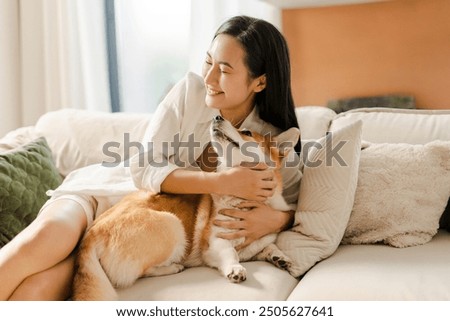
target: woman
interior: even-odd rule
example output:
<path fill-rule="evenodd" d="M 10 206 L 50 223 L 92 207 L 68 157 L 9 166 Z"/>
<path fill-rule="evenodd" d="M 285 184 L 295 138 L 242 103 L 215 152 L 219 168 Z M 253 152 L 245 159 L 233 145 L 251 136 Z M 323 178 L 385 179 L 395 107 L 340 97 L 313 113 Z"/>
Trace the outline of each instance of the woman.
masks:
<path fill-rule="evenodd" d="M 130 168 L 120 167 L 114 169 L 98 166 L 92 166 L 76 171 L 68 176 L 63 184 L 53 192 L 51 199 L 45 204 L 36 220 L 0 251 L 0 299 L 39 300 L 59 300 L 68 298 L 73 277 L 74 257 L 73 252 L 86 229 L 96 217 L 113 204 L 122 196 L 136 188 L 143 188 L 156 192 L 179 193 L 207 193 L 230 194 L 246 199 L 241 205 L 251 211 L 226 210 L 225 214 L 242 219 L 238 221 L 219 221 L 214 224 L 238 230 L 221 236 L 227 239 L 246 237 L 245 245 L 267 234 L 284 230 L 292 224 L 293 212 L 279 212 L 258 202 L 273 194 L 273 173 L 262 164 L 250 168 L 243 166 L 221 173 L 214 172 L 214 162 L 206 162 L 212 158 L 209 147 L 204 148 L 209 141 L 209 125 L 213 117 L 219 114 L 237 127 L 244 127 L 264 133 L 276 134 L 291 127 L 298 127 L 290 87 L 290 72 L 288 50 L 284 39 L 277 29 L 267 22 L 249 17 L 239 16 L 230 19 L 219 28 L 207 53 L 203 71 L 203 78 L 190 73 L 173 88 L 158 108 L 146 133 L 146 140 L 152 143 L 150 150 L 136 156 L 132 159 Z M 294 209 L 297 199 L 299 182 L 301 175 L 298 167 L 286 167 L 282 169 L 285 197 Z M 95 176 L 96 191 L 85 181 Z M 293 158 L 298 158 L 297 153 L 291 153 Z M 119 185 L 131 188 L 118 189 Z"/>

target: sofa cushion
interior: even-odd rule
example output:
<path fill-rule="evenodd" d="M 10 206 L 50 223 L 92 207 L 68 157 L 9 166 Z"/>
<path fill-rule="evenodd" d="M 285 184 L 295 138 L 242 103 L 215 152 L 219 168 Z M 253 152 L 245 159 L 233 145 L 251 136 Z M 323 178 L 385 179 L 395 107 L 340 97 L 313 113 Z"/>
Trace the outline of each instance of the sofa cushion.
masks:
<path fill-rule="evenodd" d="M 285 300 L 298 283 L 298 280 L 291 276 L 285 271 L 281 270 L 266 262 L 244 262 L 243 264 L 247 270 L 247 281 L 237 284 L 231 283 L 216 270 L 208 267 L 201 267 L 189 268 L 178 274 L 165 276 L 142 278 L 129 288 L 119 289 L 119 299 L 135 301 L 156 300 L 164 301 L 168 300 L 181 301 L 185 300 L 202 301 L 219 301 L 223 300 L 232 301 L 248 300 L 267 301 L 272 301 Z"/>
<path fill-rule="evenodd" d="M 297 277 L 303 274 L 317 262 L 331 255 L 337 248 L 345 231 L 352 207 L 356 188 L 360 148 L 361 122 L 359 121 L 331 133 L 315 142 L 317 147 L 304 148 L 303 151 L 307 157 L 304 161 L 305 165 L 300 186 L 298 207 L 295 216 L 294 227 L 290 230 L 280 233 L 277 239 L 277 245 L 294 263 L 289 270 L 292 275 Z M 333 148 L 336 153 L 333 158 Z"/>
<path fill-rule="evenodd" d="M 303 278 L 288 299 L 304 301 L 325 300 L 335 301 L 344 300 L 352 301 L 361 300 L 381 300 L 388 301 L 417 300 L 450 301 L 450 276 L 449 272 L 450 260 L 450 233 L 441 229 L 431 242 L 419 246 L 404 248 L 395 248 L 390 246 L 378 244 L 366 245 L 341 245 L 333 256 L 317 264 Z"/>
<path fill-rule="evenodd" d="M 343 244 L 362 244 L 382 242 L 397 247 L 404 247 L 422 244 L 428 242 L 437 233 L 440 218 L 445 208 L 450 195 L 450 142 L 436 141 L 423 145 L 397 144 L 372 144 L 361 151 L 361 155 L 357 188 L 355 196 L 355 202 L 343 240 Z"/>
<path fill-rule="evenodd" d="M 56 188 L 60 184 L 62 180 L 53 162 L 51 151 L 44 138 L 40 138 L 21 147 L 16 148 L 0 154 L 0 247 L 4 246 L 8 242 L 34 219 L 42 206 L 48 198 L 46 194 L 47 190 Z"/>
<path fill-rule="evenodd" d="M 302 107 L 297 107 L 295 110 L 299 126 L 301 133 L 301 138 L 302 142 L 312 140 L 312 139 L 316 140 L 326 135 L 329 129 L 330 124 L 337 114 L 332 110 L 330 108 L 318 106 L 304 106 Z"/>
<path fill-rule="evenodd" d="M 53 152 L 56 165 L 61 174 L 65 176 L 72 171 L 85 166 L 103 162 L 121 161 L 132 156 L 139 151 L 139 146 L 143 138 L 152 114 L 110 113 L 71 109 L 63 109 L 45 114 L 36 122 L 35 130 L 38 135 L 46 137 L 49 145 Z"/>

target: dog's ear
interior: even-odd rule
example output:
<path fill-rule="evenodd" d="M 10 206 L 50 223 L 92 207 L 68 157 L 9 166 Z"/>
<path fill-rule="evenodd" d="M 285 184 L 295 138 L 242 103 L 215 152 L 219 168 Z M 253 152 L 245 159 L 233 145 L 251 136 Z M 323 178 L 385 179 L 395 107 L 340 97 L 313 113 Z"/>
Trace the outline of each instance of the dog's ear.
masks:
<path fill-rule="evenodd" d="M 293 127 L 283 132 L 274 138 L 276 142 L 277 147 L 281 156 L 285 156 L 294 148 L 298 141 L 300 137 L 300 131 L 297 127 Z"/>

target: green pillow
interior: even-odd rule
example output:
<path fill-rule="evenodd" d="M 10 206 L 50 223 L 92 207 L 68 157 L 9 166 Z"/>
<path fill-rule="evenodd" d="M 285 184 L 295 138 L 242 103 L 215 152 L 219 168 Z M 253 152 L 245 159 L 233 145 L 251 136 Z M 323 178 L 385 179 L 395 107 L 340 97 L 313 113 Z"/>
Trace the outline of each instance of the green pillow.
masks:
<path fill-rule="evenodd" d="M 30 223 L 34 220 L 41 208 L 48 198 L 46 194 L 47 190 L 57 188 L 62 181 L 62 178 L 59 173 L 53 162 L 51 150 L 44 137 L 42 137 L 20 147 L 0 154 L 0 249 Z"/>

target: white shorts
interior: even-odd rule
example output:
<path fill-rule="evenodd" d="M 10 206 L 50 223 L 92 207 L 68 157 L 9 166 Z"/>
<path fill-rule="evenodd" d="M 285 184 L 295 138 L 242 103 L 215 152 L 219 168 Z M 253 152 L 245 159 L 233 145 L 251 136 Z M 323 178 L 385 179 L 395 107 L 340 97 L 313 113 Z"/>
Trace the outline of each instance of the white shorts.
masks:
<path fill-rule="evenodd" d="M 94 197 L 90 196 L 80 195 L 62 195 L 57 197 L 51 198 L 44 204 L 40 210 L 38 215 L 47 207 L 51 204 L 59 200 L 70 200 L 74 201 L 80 205 L 83 209 L 87 219 L 87 227 L 91 226 L 95 218 L 97 210 L 98 204 Z"/>
<path fill-rule="evenodd" d="M 51 204 L 59 200 L 70 200 L 74 201 L 80 205 L 83 209 L 87 219 L 87 227 L 90 227 L 96 218 L 101 214 L 107 210 L 120 200 L 124 195 L 120 196 L 102 197 L 96 197 L 88 195 L 78 194 L 66 194 L 53 197 L 51 197 L 41 208 L 38 215 L 47 207 Z"/>

